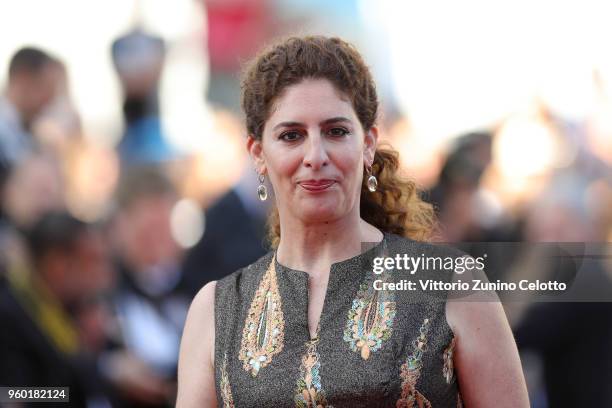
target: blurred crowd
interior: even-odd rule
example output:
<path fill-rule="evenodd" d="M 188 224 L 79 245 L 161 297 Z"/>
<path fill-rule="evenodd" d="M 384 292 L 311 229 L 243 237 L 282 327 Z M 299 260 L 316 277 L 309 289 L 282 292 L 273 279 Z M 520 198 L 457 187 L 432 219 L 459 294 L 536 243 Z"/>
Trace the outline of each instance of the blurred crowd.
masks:
<path fill-rule="evenodd" d="M 71 98 L 69 72 L 62 60 L 41 48 L 25 46 L 13 52 L 0 100 L 0 385 L 69 386 L 71 402 L 80 407 L 168 407 L 174 405 L 178 351 L 183 324 L 190 301 L 203 285 L 254 261 L 268 251 L 264 227 L 269 209 L 256 198 L 257 179 L 242 152 L 234 165 L 201 178 L 201 159 L 197 153 L 176 149 L 166 134 L 160 100 L 160 80 L 171 44 L 141 27 L 134 27 L 108 46 L 122 94 L 123 129 L 115 146 L 103 146 L 85 135 L 78 109 Z M 509 115 L 493 125 L 449 138 L 437 147 L 423 142 L 391 97 L 384 97 L 380 124 L 382 139 L 401 151 L 404 172 L 423 187 L 423 197 L 434 205 L 441 225 L 435 239 L 444 242 L 611 242 L 612 234 L 612 98 L 603 94 L 588 119 L 575 123 L 558 115 L 541 101 Z M 534 407 L 612 406 L 612 396 L 607 384 L 612 380 L 612 303 L 544 304 L 509 314 L 524 361 Z M 210 62 L 209 85 L 200 95 L 213 107 L 216 136 L 242 144 L 237 79 L 241 61 L 249 57 L 267 40 L 304 21 L 294 15 L 283 24 L 264 24 L 275 20 L 269 2 L 209 1 L 206 46 Z M 611 285 L 612 264 L 605 257 L 597 261 L 598 285 Z M 204 182 L 234 172 L 230 183 L 211 186 Z M 383 80 L 381 94 L 388 95 L 390 85 Z"/>

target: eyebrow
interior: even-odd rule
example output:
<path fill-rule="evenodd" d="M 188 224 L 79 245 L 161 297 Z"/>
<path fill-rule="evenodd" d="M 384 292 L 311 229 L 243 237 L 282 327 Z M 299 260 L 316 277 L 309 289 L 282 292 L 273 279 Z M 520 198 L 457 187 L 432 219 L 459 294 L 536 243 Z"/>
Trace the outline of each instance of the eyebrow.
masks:
<path fill-rule="evenodd" d="M 332 117 L 334 118 L 327 119 L 319 123 L 320 126 L 324 125 L 328 125 L 334 123 L 335 123 L 343 122 L 351 124 L 351 120 L 345 117 Z M 303 123 L 292 121 L 288 121 L 286 122 L 282 122 L 276 125 L 272 130 L 276 130 L 280 128 L 291 127 L 303 127 L 304 125 Z"/>

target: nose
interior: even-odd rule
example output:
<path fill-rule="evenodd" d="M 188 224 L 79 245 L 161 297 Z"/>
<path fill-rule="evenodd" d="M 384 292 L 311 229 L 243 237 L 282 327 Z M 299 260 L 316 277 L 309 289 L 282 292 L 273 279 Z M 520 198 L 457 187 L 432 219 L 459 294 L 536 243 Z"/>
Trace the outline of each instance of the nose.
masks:
<path fill-rule="evenodd" d="M 305 146 L 306 152 L 305 150 L 303 162 L 305 166 L 317 170 L 327 165 L 329 161 L 329 159 L 323 139 L 319 132 L 313 132 L 307 140 L 308 140 Z"/>

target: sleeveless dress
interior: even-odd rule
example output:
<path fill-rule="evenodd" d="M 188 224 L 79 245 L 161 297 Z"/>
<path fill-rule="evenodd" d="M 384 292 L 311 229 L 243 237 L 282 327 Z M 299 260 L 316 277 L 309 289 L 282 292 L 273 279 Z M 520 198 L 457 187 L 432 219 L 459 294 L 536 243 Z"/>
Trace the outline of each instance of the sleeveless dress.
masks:
<path fill-rule="evenodd" d="M 461 407 L 462 403 L 453 366 L 454 335 L 447 323 L 445 311 L 446 293 L 434 295 L 417 290 L 374 290 L 374 279 L 392 282 L 426 276 L 395 269 L 378 275 L 373 273 L 372 260 L 378 256 L 461 256 L 460 251 L 450 247 L 415 241 L 385 232 L 383 240 L 358 256 L 332 264 L 316 337 L 311 339 L 308 327 L 308 274 L 279 264 L 273 250 L 252 264 L 217 281 L 215 297 L 215 375 L 217 402 L 224 407 Z M 450 281 L 450 271 L 425 271 L 427 278 Z"/>

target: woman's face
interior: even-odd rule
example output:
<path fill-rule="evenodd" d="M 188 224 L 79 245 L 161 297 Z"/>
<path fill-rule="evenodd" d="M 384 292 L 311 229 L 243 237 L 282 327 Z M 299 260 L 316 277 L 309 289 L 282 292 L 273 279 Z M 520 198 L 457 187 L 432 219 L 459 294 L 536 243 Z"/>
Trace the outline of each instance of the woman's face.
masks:
<path fill-rule="evenodd" d="M 364 165 L 372 165 L 377 137 L 377 128 L 372 128 L 364 132 L 349 99 L 335 88 L 330 81 L 323 79 L 308 79 L 289 87 L 276 99 L 270 116 L 265 125 L 261 141 L 249 137 L 247 146 L 256 164 L 258 172 L 266 174 L 273 186 L 280 215 L 296 217 L 306 223 L 316 223 L 334 221 L 351 214 L 359 214 L 359 201 Z"/>

